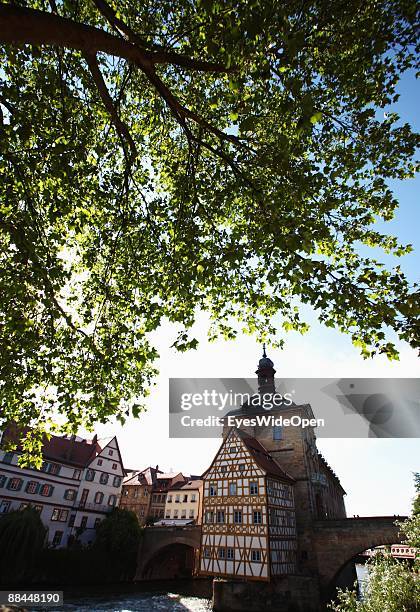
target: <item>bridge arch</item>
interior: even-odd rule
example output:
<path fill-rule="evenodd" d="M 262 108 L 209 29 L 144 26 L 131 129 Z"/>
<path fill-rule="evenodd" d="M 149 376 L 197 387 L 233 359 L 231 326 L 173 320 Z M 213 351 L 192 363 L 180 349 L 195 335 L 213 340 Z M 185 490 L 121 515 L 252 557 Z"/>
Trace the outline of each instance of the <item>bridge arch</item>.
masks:
<path fill-rule="evenodd" d="M 395 521 L 403 521 L 406 517 L 360 517 L 334 520 L 318 521 L 314 522 L 314 548 L 317 557 L 321 589 L 330 589 L 341 570 L 355 557 L 366 549 L 389 544 L 400 543 L 402 539 Z"/>
<path fill-rule="evenodd" d="M 144 580 L 167 580 L 174 579 L 189 578 L 193 576 L 195 565 L 195 549 L 190 545 L 183 543 L 171 543 L 161 548 L 143 565 L 142 576 Z"/>
<path fill-rule="evenodd" d="M 149 527 L 145 528 L 139 549 L 137 567 L 135 580 L 138 581 L 150 579 L 150 569 L 153 563 L 161 556 L 162 560 L 168 560 L 168 555 L 178 555 L 179 560 L 182 556 L 183 552 L 185 553 L 185 562 L 188 567 L 198 553 L 200 544 L 201 530 L 200 526 L 176 527 L 170 527 Z"/>

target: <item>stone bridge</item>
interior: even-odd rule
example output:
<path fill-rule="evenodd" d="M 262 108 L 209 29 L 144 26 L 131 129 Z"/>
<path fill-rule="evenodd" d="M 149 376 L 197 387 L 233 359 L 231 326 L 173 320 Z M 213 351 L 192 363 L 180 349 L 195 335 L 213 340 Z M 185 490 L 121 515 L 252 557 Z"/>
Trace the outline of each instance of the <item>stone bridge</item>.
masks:
<path fill-rule="evenodd" d="M 325 520 L 321 520 L 313 522 L 313 545 L 317 560 L 319 577 L 321 586 L 325 588 L 331 585 L 339 571 L 356 555 L 367 549 L 382 545 L 398 543 L 402 541 L 398 528 L 395 524 L 396 521 L 403 521 L 407 517 L 385 517 L 363 517 Z"/>
<path fill-rule="evenodd" d="M 341 569 L 355 556 L 367 549 L 382 545 L 398 543 L 402 541 L 395 521 L 402 521 L 407 517 L 358 517 L 354 518 L 335 519 L 314 521 L 311 526 L 313 551 L 315 558 L 321 589 L 328 589 Z M 156 556 L 173 545 L 184 545 L 194 551 L 194 557 L 200 546 L 201 526 L 193 526 L 178 527 L 172 526 L 163 526 L 161 527 L 148 527 L 144 531 L 139 549 L 137 570 L 135 580 L 139 581 L 147 579 L 147 568 Z"/>
<path fill-rule="evenodd" d="M 137 581 L 144 580 L 147 567 L 156 555 L 170 546 L 177 545 L 184 545 L 190 547 L 195 551 L 199 550 L 201 533 L 201 527 L 199 526 L 192 526 L 178 527 L 172 526 L 150 527 L 145 528 L 143 534 L 139 548 L 137 569 L 135 579 Z"/>

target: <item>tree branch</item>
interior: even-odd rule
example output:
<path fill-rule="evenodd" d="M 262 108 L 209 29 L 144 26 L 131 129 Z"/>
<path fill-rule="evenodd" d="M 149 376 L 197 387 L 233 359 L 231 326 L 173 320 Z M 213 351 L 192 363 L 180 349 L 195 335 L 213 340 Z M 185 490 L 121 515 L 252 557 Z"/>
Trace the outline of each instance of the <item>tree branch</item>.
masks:
<path fill-rule="evenodd" d="M 153 51 L 154 63 L 167 64 L 172 64 L 177 66 L 199 70 L 228 73 L 233 71 L 233 68 L 228 69 L 219 64 L 193 59 L 185 55 L 166 50 L 164 47 L 153 45 Z M 97 8 L 115 30 L 126 37 L 128 41 L 144 49 L 151 46 L 151 45 L 130 28 L 125 22 L 118 18 L 114 9 L 104 0 L 92 0 Z"/>
<path fill-rule="evenodd" d="M 42 11 L 5 4 L 0 4 L 0 41 L 5 43 L 43 45 L 50 45 L 76 49 L 86 53 L 96 53 L 101 52 L 133 62 L 141 68 L 148 67 L 158 64 L 171 64 L 190 69 L 207 72 L 226 73 L 232 71 L 221 65 L 187 57 L 170 51 L 160 50 L 156 52 L 147 50 L 137 42 L 133 44 L 131 40 L 125 40 L 97 28 L 76 22 L 70 19 Z"/>
<path fill-rule="evenodd" d="M 130 40 L 125 40 L 94 27 L 75 22 L 51 13 L 8 5 L 0 4 L 0 41 L 17 44 L 52 45 L 80 50 L 85 57 L 101 97 L 120 136 L 124 136 L 134 154 L 135 146 L 127 127 L 120 119 L 102 76 L 95 55 L 100 52 L 127 60 L 141 69 L 166 103 L 177 121 L 181 126 L 190 142 L 193 137 L 185 119 L 190 119 L 223 141 L 229 141 L 238 146 L 248 147 L 235 135 L 225 133 L 191 110 L 182 105 L 156 73 L 155 65 L 167 63 L 199 70 L 222 72 L 229 72 L 224 67 L 193 59 L 170 52 L 162 51 L 153 52 L 145 49 L 140 43 L 144 42 L 123 22 L 117 18 L 112 8 L 103 0 L 93 0 L 95 4 L 115 29 L 124 33 Z"/>
<path fill-rule="evenodd" d="M 238 137 L 232 134 L 228 134 L 219 129 L 208 122 L 205 119 L 183 105 L 174 95 L 156 73 L 154 68 L 148 69 L 147 67 L 144 71 L 149 80 L 154 86 L 158 92 L 170 108 L 179 122 L 181 123 L 180 119 L 181 117 L 185 125 L 185 119 L 190 119 L 202 127 L 207 131 L 215 135 L 221 140 L 229 141 L 239 146 L 249 148 L 246 144 L 241 141 Z"/>
<path fill-rule="evenodd" d="M 111 96 L 108 91 L 107 87 L 99 67 L 97 59 L 95 54 L 85 53 L 84 56 L 88 65 L 94 81 L 105 107 L 106 108 L 117 131 L 124 145 L 124 141 L 126 141 L 130 147 L 133 160 L 137 155 L 137 150 L 127 125 L 120 118 Z"/>
<path fill-rule="evenodd" d="M 8 233 L 15 245 L 23 255 L 31 261 L 33 266 L 41 276 L 45 291 L 49 296 L 57 310 L 59 311 L 69 327 L 74 331 L 80 333 L 87 338 L 89 337 L 84 331 L 76 326 L 72 320 L 71 316 L 66 312 L 58 301 L 55 295 L 55 291 L 53 285 L 43 264 L 40 260 L 26 237 L 22 224 L 14 224 L 4 218 L 0 218 L 0 227 Z"/>

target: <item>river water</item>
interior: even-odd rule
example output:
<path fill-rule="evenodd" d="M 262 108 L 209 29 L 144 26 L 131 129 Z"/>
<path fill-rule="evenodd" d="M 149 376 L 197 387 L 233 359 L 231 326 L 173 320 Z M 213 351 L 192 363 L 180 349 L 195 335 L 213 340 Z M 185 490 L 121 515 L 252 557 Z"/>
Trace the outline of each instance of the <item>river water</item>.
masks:
<path fill-rule="evenodd" d="M 70 588 L 64 588 L 64 605 L 56 607 L 42 608 L 49 612 L 60 612 L 64 611 L 83 612 L 148 612 L 158 611 L 163 612 L 167 611 L 180 612 L 211 612 L 211 581 L 203 580 L 179 580 L 177 581 L 156 581 L 146 584 L 116 585 L 108 585 L 93 587 L 82 587 L 76 590 Z M 28 608 L 29 612 L 38 612 L 41 608 Z M 56 587 L 46 590 L 60 590 Z"/>
<path fill-rule="evenodd" d="M 210 600 L 202 598 L 169 593 L 165 594 L 147 593 L 136 594 L 132 593 L 127 596 L 118 596 L 112 599 L 108 596 L 104 599 L 96 597 L 92 598 L 86 597 L 82 599 L 73 599 L 57 610 L 57 612 L 64 610 L 82 612 L 133 612 L 166 611 L 170 610 L 174 612 L 208 612 L 212 609 Z"/>
<path fill-rule="evenodd" d="M 78 592 L 64 592 L 64 605 L 56 609 L 48 608 L 49 612 L 73 611 L 82 612 L 150 612 L 157 611 L 164 612 L 168 611 L 177 612 L 211 612 L 211 601 L 208 597 L 187 595 L 174 592 L 168 589 L 177 590 L 173 583 L 159 591 L 154 590 L 149 591 L 140 589 L 134 585 L 114 588 L 111 585 L 107 588 L 86 589 Z M 359 584 L 363 594 L 363 588 L 367 578 L 367 568 L 362 565 L 356 564 L 356 570 Z M 29 612 L 37 612 L 38 608 L 32 608 Z"/>

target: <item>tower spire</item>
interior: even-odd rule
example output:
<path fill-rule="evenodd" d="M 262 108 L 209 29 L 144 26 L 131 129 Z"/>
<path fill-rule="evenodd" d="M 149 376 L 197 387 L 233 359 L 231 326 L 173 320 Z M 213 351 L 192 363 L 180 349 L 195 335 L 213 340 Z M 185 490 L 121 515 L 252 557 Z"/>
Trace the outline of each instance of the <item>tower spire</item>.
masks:
<path fill-rule="evenodd" d="M 275 379 L 274 381 L 275 372 L 274 365 L 271 359 L 267 357 L 266 350 L 266 345 L 267 344 L 263 343 L 263 357 L 259 360 L 258 367 L 256 373 L 258 377 L 258 390 L 260 394 L 269 393 L 275 393 Z"/>

